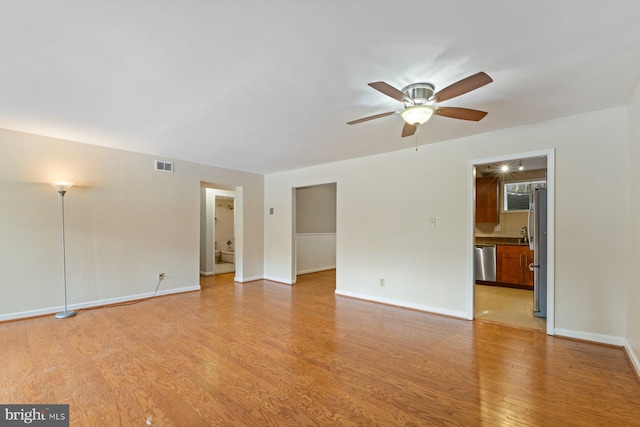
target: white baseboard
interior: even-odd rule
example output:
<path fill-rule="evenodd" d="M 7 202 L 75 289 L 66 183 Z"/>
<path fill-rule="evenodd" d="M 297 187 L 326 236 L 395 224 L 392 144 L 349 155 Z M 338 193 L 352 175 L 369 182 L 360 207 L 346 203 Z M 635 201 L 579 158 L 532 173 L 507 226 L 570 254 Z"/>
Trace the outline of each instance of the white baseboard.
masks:
<path fill-rule="evenodd" d="M 328 266 L 310 269 L 305 270 L 301 271 L 297 271 L 298 276 L 299 275 L 306 274 L 323 271 L 332 270 L 336 269 L 336 266 L 334 265 L 332 266 Z"/>
<path fill-rule="evenodd" d="M 200 271 L 200 275 L 205 276 L 211 276 L 215 274 L 215 273 L 211 271 L 212 272 L 206 272 Z"/>
<path fill-rule="evenodd" d="M 337 290 L 335 292 L 336 295 L 359 299 L 379 303 L 426 312 L 429 313 L 443 315 L 467 320 L 467 313 L 465 312 L 449 310 L 440 308 L 417 304 L 385 298 L 345 291 Z"/>
<path fill-rule="evenodd" d="M 264 276 L 263 279 L 266 280 L 282 283 L 291 285 L 296 283 L 296 281 L 294 280 L 284 279 L 271 276 Z"/>
<path fill-rule="evenodd" d="M 255 281 L 263 279 L 263 277 L 262 276 L 244 277 L 237 277 L 238 276 L 234 277 L 234 279 L 235 282 L 243 283 L 248 282 Z"/>
<path fill-rule="evenodd" d="M 621 337 L 606 335 L 590 333 L 587 332 L 575 331 L 555 328 L 554 331 L 554 335 L 577 339 L 581 340 L 622 347 L 624 346 L 626 340 Z"/>
<path fill-rule="evenodd" d="M 579 331 L 575 331 L 560 329 L 555 329 L 554 331 L 556 336 L 560 336 L 598 343 L 622 347 L 626 353 L 631 364 L 632 369 L 635 371 L 636 376 L 640 379 L 640 361 L 629 343 L 625 338 L 613 336 L 580 332 Z"/>
<path fill-rule="evenodd" d="M 68 310 L 70 311 L 106 305 L 110 305 L 125 302 L 153 297 L 153 292 L 146 293 L 126 296 L 73 304 L 68 304 Z M 64 306 L 58 306 L 34 310 L 4 314 L 0 316 L 0 321 L 4 321 L 35 317 L 56 313 L 64 311 Z M 156 293 L 156 296 L 188 292 L 200 290 L 200 286 L 188 286 L 190 287 L 177 288 L 166 290 L 161 290 Z"/>
<path fill-rule="evenodd" d="M 625 338 L 625 341 L 624 348 L 630 361 L 631 361 L 632 367 L 635 371 L 637 377 L 640 379 L 640 362 L 637 355 L 636 355 L 628 341 Z"/>

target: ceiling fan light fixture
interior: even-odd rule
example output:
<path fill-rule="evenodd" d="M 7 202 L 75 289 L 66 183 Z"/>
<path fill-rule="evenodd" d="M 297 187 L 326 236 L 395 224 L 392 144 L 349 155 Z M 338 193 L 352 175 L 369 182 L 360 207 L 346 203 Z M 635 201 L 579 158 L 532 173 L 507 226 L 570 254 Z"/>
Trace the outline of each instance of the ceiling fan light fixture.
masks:
<path fill-rule="evenodd" d="M 417 126 L 422 124 L 429 120 L 433 114 L 435 110 L 432 106 L 428 105 L 415 105 L 417 106 L 410 107 L 401 112 L 401 116 L 405 122 L 411 125 Z"/>
<path fill-rule="evenodd" d="M 404 109 L 400 111 L 394 111 L 378 114 L 347 122 L 347 125 L 357 124 L 399 113 L 405 122 L 400 136 L 405 137 L 414 135 L 418 127 L 430 119 L 433 114 L 445 117 L 456 119 L 472 121 L 480 121 L 486 116 L 487 112 L 467 108 L 453 107 L 439 107 L 437 103 L 451 99 L 477 89 L 493 81 L 486 73 L 480 72 L 452 84 L 437 92 L 431 83 L 413 83 L 399 90 L 383 81 L 379 81 L 368 83 L 370 87 L 395 100 L 404 104 Z"/>

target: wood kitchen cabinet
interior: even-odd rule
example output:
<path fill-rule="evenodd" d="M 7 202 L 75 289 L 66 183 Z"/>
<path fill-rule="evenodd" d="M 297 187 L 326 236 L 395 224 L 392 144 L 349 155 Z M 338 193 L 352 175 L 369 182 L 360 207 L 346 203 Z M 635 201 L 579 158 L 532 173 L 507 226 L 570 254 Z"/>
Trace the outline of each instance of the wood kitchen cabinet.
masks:
<path fill-rule="evenodd" d="M 497 177 L 487 177 L 483 178 L 476 178 L 476 223 L 499 223 L 498 189 L 499 189 Z"/>
<path fill-rule="evenodd" d="M 496 276 L 497 282 L 516 285 L 520 285 L 524 287 L 533 287 L 533 273 L 529 269 L 529 264 L 533 262 L 533 253 L 528 246 L 512 245 L 497 245 L 496 254 Z"/>

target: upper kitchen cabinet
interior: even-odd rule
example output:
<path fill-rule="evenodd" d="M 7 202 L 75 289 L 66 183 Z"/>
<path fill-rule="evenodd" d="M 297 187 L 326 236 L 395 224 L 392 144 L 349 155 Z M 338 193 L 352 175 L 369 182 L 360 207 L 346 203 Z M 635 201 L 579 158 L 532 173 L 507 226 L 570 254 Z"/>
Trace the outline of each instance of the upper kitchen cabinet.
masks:
<path fill-rule="evenodd" d="M 478 177 L 476 180 L 476 223 L 499 223 L 499 183 L 497 177 Z"/>

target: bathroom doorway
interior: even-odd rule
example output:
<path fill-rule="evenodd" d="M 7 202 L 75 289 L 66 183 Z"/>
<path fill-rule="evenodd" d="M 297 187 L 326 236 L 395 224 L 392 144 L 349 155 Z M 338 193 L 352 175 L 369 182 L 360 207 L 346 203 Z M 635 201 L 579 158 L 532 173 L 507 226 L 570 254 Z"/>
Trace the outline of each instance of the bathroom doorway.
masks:
<path fill-rule="evenodd" d="M 239 213 L 236 207 L 236 191 L 226 188 L 210 187 L 202 185 L 201 190 L 201 233 L 200 256 L 200 274 L 204 276 L 235 272 L 238 259 L 236 248 L 236 238 Z"/>
<path fill-rule="evenodd" d="M 227 196 L 216 195 L 214 201 L 214 225 L 213 229 L 214 251 L 214 274 L 219 274 L 235 272 L 235 247 L 234 220 L 235 198 Z"/>

